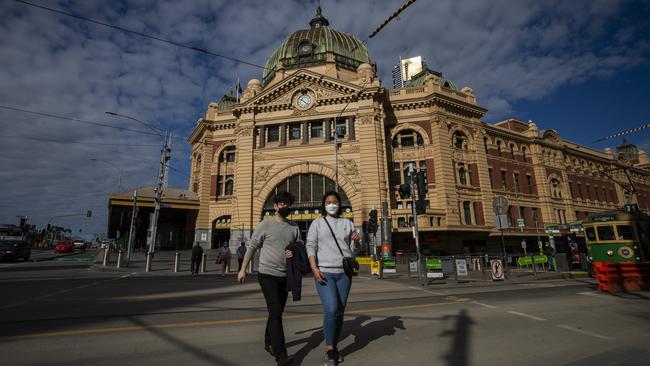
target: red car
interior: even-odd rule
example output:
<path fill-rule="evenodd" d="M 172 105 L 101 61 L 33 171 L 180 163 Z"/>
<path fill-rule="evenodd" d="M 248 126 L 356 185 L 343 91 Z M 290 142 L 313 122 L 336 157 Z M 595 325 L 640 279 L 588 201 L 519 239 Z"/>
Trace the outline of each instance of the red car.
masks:
<path fill-rule="evenodd" d="M 74 246 L 72 242 L 68 241 L 62 241 L 54 245 L 54 252 L 57 253 L 70 253 L 75 251 Z"/>

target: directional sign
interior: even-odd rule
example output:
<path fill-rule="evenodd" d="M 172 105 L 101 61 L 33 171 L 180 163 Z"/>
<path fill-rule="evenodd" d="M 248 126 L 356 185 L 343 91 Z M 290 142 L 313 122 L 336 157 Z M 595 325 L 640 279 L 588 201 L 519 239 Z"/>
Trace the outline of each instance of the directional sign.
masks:
<path fill-rule="evenodd" d="M 523 218 L 519 218 L 518 220 L 517 218 L 517 227 L 521 228 L 525 227 L 525 220 Z"/>
<path fill-rule="evenodd" d="M 457 259 L 455 260 L 456 264 L 456 267 L 458 276 L 468 276 L 468 272 L 467 263 L 465 259 Z"/>
<path fill-rule="evenodd" d="M 509 203 L 506 197 L 502 196 L 496 196 L 493 201 L 493 209 L 495 214 L 498 215 L 506 215 L 509 205 Z"/>
<path fill-rule="evenodd" d="M 490 261 L 491 267 L 491 271 L 493 280 L 503 280 L 505 279 L 503 269 L 503 265 L 501 260 L 492 260 Z"/>

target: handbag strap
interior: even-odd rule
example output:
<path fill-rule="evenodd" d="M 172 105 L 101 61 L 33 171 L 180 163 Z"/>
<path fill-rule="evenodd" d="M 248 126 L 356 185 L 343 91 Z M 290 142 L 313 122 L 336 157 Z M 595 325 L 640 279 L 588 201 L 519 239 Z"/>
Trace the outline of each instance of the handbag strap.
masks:
<path fill-rule="evenodd" d="M 341 253 L 342 257 L 346 257 L 345 256 L 343 253 L 336 237 L 333 230 L 326 217 L 323 218 L 329 228 L 332 235 L 336 243 L 340 253 Z"/>

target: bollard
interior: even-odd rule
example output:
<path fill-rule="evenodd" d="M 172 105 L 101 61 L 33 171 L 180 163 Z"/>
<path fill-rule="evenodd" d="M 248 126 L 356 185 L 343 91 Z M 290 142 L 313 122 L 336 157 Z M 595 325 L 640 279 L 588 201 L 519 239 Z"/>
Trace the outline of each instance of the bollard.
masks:
<path fill-rule="evenodd" d="M 175 254 L 174 268 L 174 272 L 177 273 L 179 270 L 179 266 L 180 254 L 181 253 L 177 252 Z"/>
<path fill-rule="evenodd" d="M 145 270 L 146 272 L 150 272 L 151 270 L 153 253 L 149 252 L 148 252 L 146 256 L 146 263 Z"/>
<path fill-rule="evenodd" d="M 202 256 L 200 267 L 200 272 L 203 273 L 206 271 L 206 261 L 207 257 L 206 253 L 203 253 Z"/>
<path fill-rule="evenodd" d="M 108 258 L 109 250 L 108 248 L 104 248 L 103 262 L 103 266 L 107 266 L 108 262 Z"/>
<path fill-rule="evenodd" d="M 119 268 L 121 268 L 121 264 L 123 251 L 121 250 L 118 251 L 117 263 L 116 267 Z"/>

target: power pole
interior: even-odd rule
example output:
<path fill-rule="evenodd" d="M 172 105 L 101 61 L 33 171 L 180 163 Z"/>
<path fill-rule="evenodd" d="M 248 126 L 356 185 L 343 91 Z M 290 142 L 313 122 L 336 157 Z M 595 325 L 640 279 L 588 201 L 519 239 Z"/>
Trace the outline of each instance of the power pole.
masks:
<path fill-rule="evenodd" d="M 137 190 L 135 190 L 133 196 L 133 207 L 131 220 L 129 234 L 127 250 L 127 263 L 130 262 L 133 245 L 135 225 L 134 225 L 138 210 L 137 203 Z"/>
<path fill-rule="evenodd" d="M 417 218 L 416 203 L 417 198 L 415 188 L 416 183 L 415 179 L 416 171 L 415 167 L 412 163 L 409 167 L 409 173 L 411 189 L 412 208 L 413 224 L 413 237 L 415 242 L 417 259 L 417 271 L 418 279 L 423 286 L 424 284 L 422 278 L 422 273 L 421 258 L 419 240 L 419 234 Z"/>
<path fill-rule="evenodd" d="M 154 200 L 155 206 L 150 239 L 145 270 L 147 271 L 151 271 L 151 261 L 155 251 L 155 246 L 157 233 L 157 229 L 163 188 L 165 183 L 167 167 L 168 163 L 171 158 L 171 150 L 169 146 L 170 142 L 170 134 L 165 132 L 164 140 L 164 144 L 161 152 L 159 172 L 157 180 L 157 183 Z"/>

